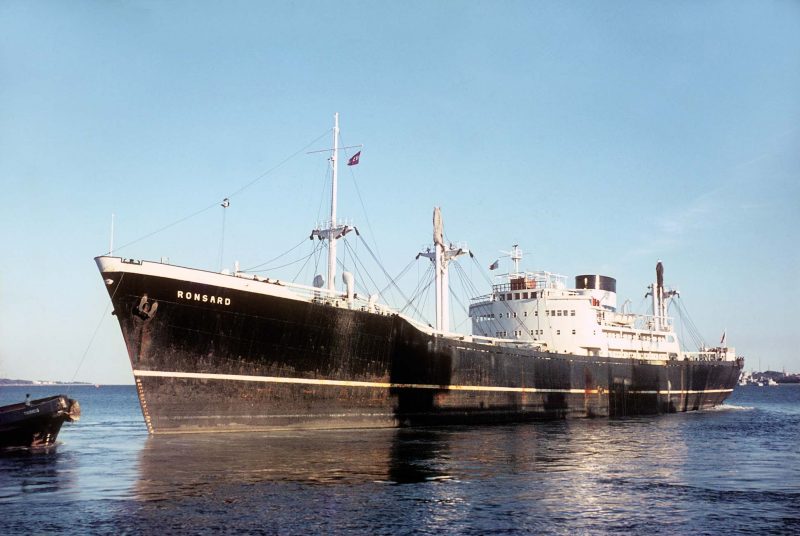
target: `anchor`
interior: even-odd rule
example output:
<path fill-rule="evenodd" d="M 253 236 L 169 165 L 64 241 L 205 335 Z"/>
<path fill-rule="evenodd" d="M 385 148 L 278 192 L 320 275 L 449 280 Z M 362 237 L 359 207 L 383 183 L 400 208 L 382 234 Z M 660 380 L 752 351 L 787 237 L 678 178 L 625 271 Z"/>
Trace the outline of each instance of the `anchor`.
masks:
<path fill-rule="evenodd" d="M 138 305 L 134 307 L 132 313 L 137 317 L 145 321 L 150 320 L 156 313 L 158 306 L 158 302 L 156 301 L 150 303 L 148 299 L 148 295 L 145 293 L 142 297 Z"/>

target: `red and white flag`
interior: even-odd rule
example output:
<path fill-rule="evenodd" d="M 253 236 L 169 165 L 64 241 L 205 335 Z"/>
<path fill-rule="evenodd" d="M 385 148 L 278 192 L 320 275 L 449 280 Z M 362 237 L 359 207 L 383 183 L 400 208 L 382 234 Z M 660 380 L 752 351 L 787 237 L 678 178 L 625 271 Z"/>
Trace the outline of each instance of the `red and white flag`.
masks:
<path fill-rule="evenodd" d="M 359 164 L 359 162 L 361 151 L 360 151 L 356 153 L 348 160 L 347 166 L 353 166 Z"/>

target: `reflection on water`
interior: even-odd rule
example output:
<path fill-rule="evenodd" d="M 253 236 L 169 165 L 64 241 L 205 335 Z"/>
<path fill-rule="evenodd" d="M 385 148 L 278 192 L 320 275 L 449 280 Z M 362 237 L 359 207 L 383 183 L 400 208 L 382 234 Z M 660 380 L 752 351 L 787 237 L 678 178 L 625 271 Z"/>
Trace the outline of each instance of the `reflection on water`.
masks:
<path fill-rule="evenodd" d="M 270 435 L 254 434 L 214 434 L 160 435 L 149 437 L 139 455 L 138 471 L 139 477 L 136 489 L 137 498 L 148 500 L 174 496 L 175 490 L 192 493 L 197 490 L 230 483 L 250 484 L 268 481 L 298 481 L 316 483 L 350 482 L 385 478 L 389 455 L 386 445 L 390 439 L 391 431 L 370 431 L 367 439 L 361 440 L 351 432 L 279 433 Z"/>
<path fill-rule="evenodd" d="M 71 465 L 71 455 L 59 453 L 56 447 L 34 451 L 20 450 L 2 452 L 0 456 L 2 471 L 0 478 L 0 501 L 6 501 L 19 497 L 34 501 L 35 495 L 75 489 L 74 480 L 74 469 Z"/>
<path fill-rule="evenodd" d="M 176 521 L 182 528 L 209 522 L 208 512 L 231 511 L 240 512 L 270 512 L 270 528 L 289 533 L 292 516 L 299 515 L 305 524 L 319 526 L 324 511 L 328 528 L 343 528 L 337 524 L 358 518 L 363 527 L 383 526 L 422 532 L 505 529 L 538 531 L 571 526 L 586 530 L 629 528 L 634 518 L 643 526 L 654 523 L 667 531 L 681 531 L 697 521 L 691 501 L 717 502 L 719 498 L 706 493 L 694 470 L 708 461 L 702 454 L 694 461 L 689 453 L 704 446 L 692 445 L 693 437 L 704 425 L 690 433 L 682 416 L 653 419 L 571 421 L 513 426 L 271 434 L 158 436 L 149 438 L 139 456 L 136 498 L 144 503 L 135 515 L 153 524 L 175 523 L 174 512 L 148 507 L 147 502 L 178 504 L 185 516 Z M 727 506 L 732 516 L 739 507 L 733 502 Z M 265 516 L 255 515 L 257 522 L 266 522 Z M 253 528 L 247 520 L 242 528 Z"/>
<path fill-rule="evenodd" d="M 372 483 L 401 484 L 498 477 L 498 469 L 513 475 L 544 473 L 542 485 L 555 474 L 569 471 L 572 482 L 577 475 L 585 475 L 593 479 L 599 475 L 609 477 L 642 467 L 644 459 L 658 459 L 663 463 L 653 466 L 648 478 L 673 478 L 675 468 L 667 461 L 674 460 L 679 466 L 686 454 L 685 444 L 651 440 L 663 433 L 658 420 L 624 421 L 599 420 L 472 428 L 462 427 L 341 431 L 296 431 L 280 433 L 159 435 L 148 437 L 139 453 L 136 497 L 144 500 L 157 499 L 163 493 L 173 496 L 175 488 L 191 489 L 228 483 L 257 483 L 286 481 L 323 484 L 342 483 Z"/>
<path fill-rule="evenodd" d="M 800 429 L 800 387 L 795 400 L 777 400 L 759 392 L 734 394 L 732 407 L 702 413 L 619 420 L 575 420 L 525 425 L 248 434 L 146 435 L 133 389 L 110 393 L 88 392 L 78 396 L 86 415 L 79 425 L 64 429 L 58 449 L 41 457 L 0 458 L 0 506 L 3 510 L 3 533 L 30 533 L 32 519 L 40 532 L 94 533 L 143 532 L 197 533 L 206 531 L 295 534 L 326 532 L 385 533 L 588 532 L 675 533 L 796 532 L 800 530 L 800 455 L 796 447 Z"/>

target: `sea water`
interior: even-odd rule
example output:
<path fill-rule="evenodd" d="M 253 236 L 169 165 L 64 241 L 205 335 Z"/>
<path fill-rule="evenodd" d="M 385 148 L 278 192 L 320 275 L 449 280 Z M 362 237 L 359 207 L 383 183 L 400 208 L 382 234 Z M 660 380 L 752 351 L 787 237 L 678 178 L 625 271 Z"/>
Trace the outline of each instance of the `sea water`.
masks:
<path fill-rule="evenodd" d="M 725 405 L 710 411 L 615 420 L 586 419 L 517 425 L 309 432 L 167 435 L 148 437 L 133 386 L 0 387 L 0 404 L 65 392 L 82 404 L 81 421 L 63 426 L 57 447 L 45 453 L 17 453 L 0 456 L 0 531 L 4 534 L 246 533 L 281 534 L 351 533 L 360 534 L 620 533 L 631 534 L 800 534 L 800 386 L 784 385 L 776 387 L 738 386 Z"/>

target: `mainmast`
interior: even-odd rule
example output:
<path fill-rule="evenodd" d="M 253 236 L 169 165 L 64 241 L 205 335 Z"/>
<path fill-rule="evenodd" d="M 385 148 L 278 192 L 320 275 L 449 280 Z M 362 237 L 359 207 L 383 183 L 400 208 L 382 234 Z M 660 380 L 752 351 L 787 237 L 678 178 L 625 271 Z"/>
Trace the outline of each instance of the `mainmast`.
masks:
<path fill-rule="evenodd" d="M 449 331 L 449 277 L 448 272 L 449 262 L 459 256 L 469 253 L 468 249 L 456 247 L 451 244 L 445 245 L 443 237 L 443 227 L 440 208 L 435 206 L 433 217 L 433 231 L 434 251 L 428 250 L 419 254 L 430 259 L 435 265 L 436 311 L 435 330 L 440 331 Z"/>
<path fill-rule="evenodd" d="M 650 288 L 653 304 L 653 311 L 655 326 L 655 330 L 668 330 L 669 326 L 667 315 L 667 299 L 680 294 L 677 290 L 664 290 L 664 270 L 662 262 L 659 259 L 656 266 L 656 282 Z"/>

